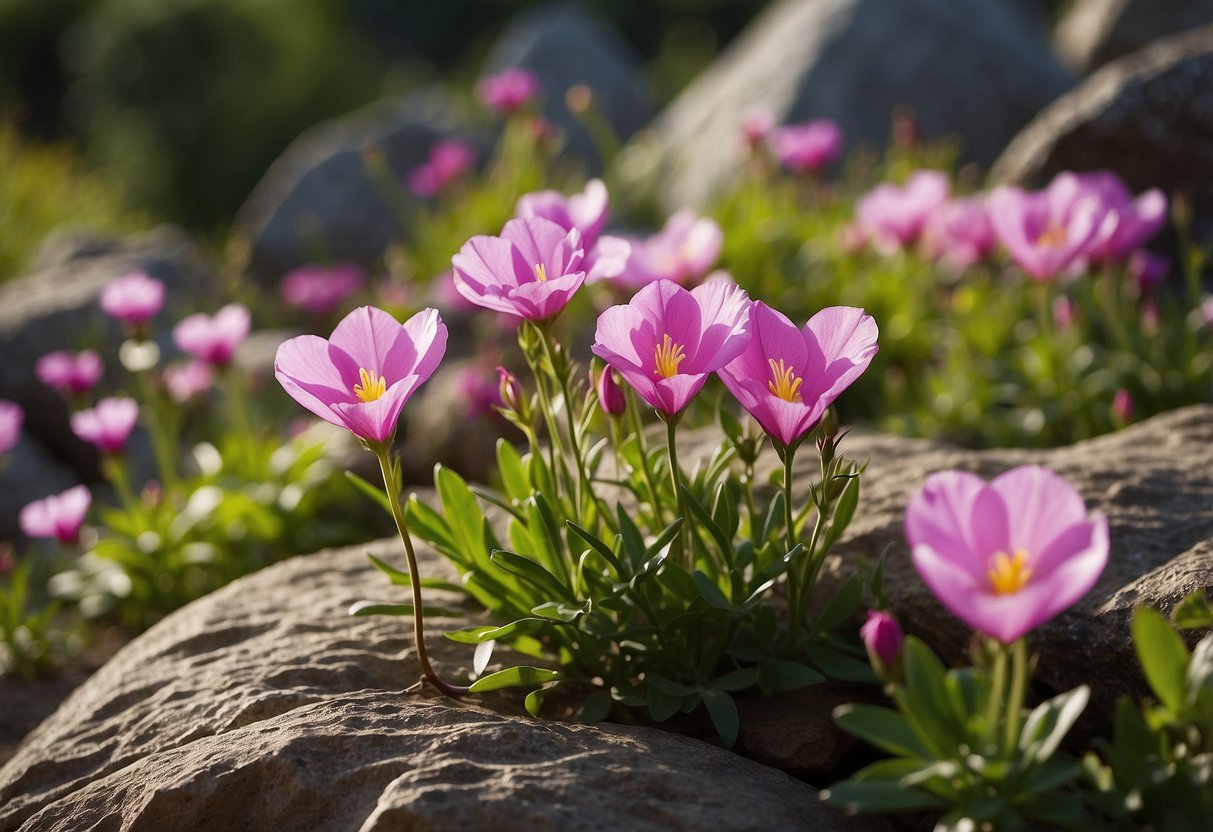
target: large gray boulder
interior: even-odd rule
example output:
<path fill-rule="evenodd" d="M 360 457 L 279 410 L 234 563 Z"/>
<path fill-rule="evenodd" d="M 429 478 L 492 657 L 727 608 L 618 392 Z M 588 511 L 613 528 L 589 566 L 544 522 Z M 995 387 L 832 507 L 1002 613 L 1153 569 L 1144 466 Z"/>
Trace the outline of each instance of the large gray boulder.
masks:
<path fill-rule="evenodd" d="M 534 73 L 539 79 L 544 95 L 543 115 L 563 129 L 567 142 L 564 153 L 587 163 L 592 171 L 601 170 L 602 161 L 594 142 L 581 123 L 567 108 L 564 95 L 571 86 L 583 84 L 591 88 L 596 106 L 619 139 L 624 142 L 648 123 L 656 110 L 639 55 L 607 24 L 590 16 L 577 5 L 557 2 L 546 4 L 523 11 L 506 28 L 486 60 L 485 74 L 511 67 L 522 67 Z"/>
<path fill-rule="evenodd" d="M 1213 0 L 1076 0 L 1058 23 L 1054 33 L 1054 47 L 1066 65 L 1078 72 L 1087 73 L 1111 61 L 1138 50 L 1161 38 L 1213 23 Z"/>
<path fill-rule="evenodd" d="M 416 203 L 404 182 L 409 171 L 425 162 L 431 146 L 441 139 L 466 134 L 462 114 L 451 98 L 440 90 L 429 90 L 379 102 L 347 116 L 312 127 L 292 142 L 269 169 L 237 214 L 236 230 L 248 240 L 251 272 L 264 282 L 273 284 L 284 272 L 307 263 L 330 260 L 368 262 L 380 257 L 390 243 L 401 239 Z M 367 167 L 371 155 L 382 165 L 390 182 L 377 181 Z"/>
<path fill-rule="evenodd" d="M 891 111 L 901 103 L 913 107 L 925 137 L 958 136 L 963 142 L 967 159 L 990 163 L 1017 130 L 1072 83 L 1072 77 L 1055 59 L 1040 28 L 1015 3 L 993 0 L 783 0 L 770 6 L 731 46 L 662 113 L 654 125 L 656 160 L 663 177 L 659 191 L 670 205 L 702 204 L 712 190 L 739 169 L 743 151 L 738 129 L 745 114 L 763 109 L 785 123 L 829 116 L 841 124 L 848 149 L 864 141 L 880 146 L 888 140 Z"/>
<path fill-rule="evenodd" d="M 1161 41 L 1141 51 L 1108 64 L 1042 112 L 1008 146 L 991 171 L 991 180 L 1040 184 L 1060 171 L 1113 169 L 1136 191 L 1158 186 L 1167 192 L 1185 192 L 1194 202 L 1198 214 L 1209 215 L 1213 206 L 1213 97 L 1213 25 Z"/>
<path fill-rule="evenodd" d="M 357 547 L 285 561 L 230 585 L 174 614 L 128 645 L 45 721 L 0 772 L 0 830 L 166 829 L 219 831 L 253 829 L 309 830 L 493 829 L 720 830 L 767 828 L 813 830 L 885 829 L 883 822 L 850 819 L 821 805 L 814 790 L 789 776 L 700 741 L 647 728 L 541 722 L 519 714 L 517 694 L 474 697 L 462 702 L 401 691 L 418 677 L 419 669 L 407 620 L 393 618 L 348 619 L 346 609 L 355 599 L 400 597 Z M 466 673 L 471 648 L 441 639 L 441 629 L 476 624 L 475 612 L 437 621 L 431 634 L 433 659 L 450 678 Z M 425 574 L 450 576 L 448 566 L 423 552 Z M 398 544 L 388 541 L 370 547 L 382 557 L 399 562 Z M 428 602 L 458 606 L 459 597 L 435 590 Z"/>

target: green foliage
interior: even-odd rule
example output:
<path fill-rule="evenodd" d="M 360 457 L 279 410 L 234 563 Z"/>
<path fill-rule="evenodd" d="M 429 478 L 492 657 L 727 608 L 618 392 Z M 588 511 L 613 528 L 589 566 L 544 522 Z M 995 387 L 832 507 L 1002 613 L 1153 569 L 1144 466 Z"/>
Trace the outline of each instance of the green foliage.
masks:
<path fill-rule="evenodd" d="M 66 635 L 56 624 L 55 618 L 59 611 L 59 604 L 44 597 L 40 587 L 45 586 L 45 569 L 31 558 L 13 565 L 11 553 L 4 547 L 0 547 L 0 561 L 5 566 L 0 572 L 0 678 L 12 674 L 28 679 L 49 673 L 63 657 L 68 646 Z"/>

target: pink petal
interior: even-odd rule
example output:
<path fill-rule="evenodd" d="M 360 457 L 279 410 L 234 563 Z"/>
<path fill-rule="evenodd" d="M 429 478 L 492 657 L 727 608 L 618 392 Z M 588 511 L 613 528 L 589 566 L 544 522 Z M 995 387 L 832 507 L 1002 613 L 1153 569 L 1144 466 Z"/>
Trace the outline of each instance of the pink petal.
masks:
<path fill-rule="evenodd" d="M 357 369 L 352 367 L 354 362 L 346 357 L 344 374 L 335 364 L 329 342 L 317 336 L 308 334 L 289 339 L 278 347 L 275 362 L 275 376 L 288 394 L 304 407 L 324 420 L 341 427 L 346 426 L 332 411 L 331 407 L 334 403 L 353 400 L 352 385 L 357 376 Z"/>
<path fill-rule="evenodd" d="M 1071 527 L 1086 521 L 1086 508 L 1081 496 L 1067 481 L 1049 469 L 1038 466 L 1021 466 L 1003 474 L 993 480 L 989 486 L 1001 495 L 1008 512 L 1009 545 L 1014 549 L 1024 549 L 1033 557 L 1040 556 L 1056 538 Z"/>
<path fill-rule="evenodd" d="M 905 518 L 905 534 L 913 550 L 926 547 L 950 564 L 952 570 L 965 572 L 973 582 L 983 584 L 987 581 L 988 566 L 984 557 L 973 557 L 977 548 L 974 527 L 974 509 L 986 483 L 976 475 L 960 471 L 946 471 L 930 475 L 920 491 L 916 493 L 907 506 Z"/>

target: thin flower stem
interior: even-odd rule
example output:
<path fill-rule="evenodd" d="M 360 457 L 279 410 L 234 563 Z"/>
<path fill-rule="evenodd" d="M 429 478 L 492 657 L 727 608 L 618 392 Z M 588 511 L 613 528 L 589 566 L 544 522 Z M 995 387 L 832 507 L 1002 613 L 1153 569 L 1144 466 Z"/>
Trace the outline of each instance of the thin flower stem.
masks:
<path fill-rule="evenodd" d="M 986 711 L 986 726 L 988 733 L 988 737 L 992 744 L 997 745 L 999 738 L 999 715 L 1005 700 L 1005 693 L 1007 666 L 1007 653 L 1006 646 L 999 642 L 993 642 L 994 660 L 992 671 L 992 679 Z"/>
<path fill-rule="evenodd" d="M 694 564 L 694 556 L 692 544 L 691 521 L 682 482 L 682 474 L 678 461 L 676 443 L 676 428 L 680 418 L 680 414 L 670 414 L 662 417 L 666 424 L 667 430 L 667 447 L 671 472 L 671 480 L 677 500 L 678 511 L 683 520 L 680 536 L 683 541 L 685 566 L 690 570 Z"/>
<path fill-rule="evenodd" d="M 174 493 L 177 482 L 177 476 L 171 435 L 166 429 L 162 399 L 156 393 L 151 381 L 150 373 L 144 371 L 136 374 L 141 394 L 146 405 L 143 411 L 145 421 L 162 484 L 166 493 Z"/>
<path fill-rule="evenodd" d="M 598 503 L 590 482 L 588 470 L 582 449 L 579 432 L 576 426 L 576 416 L 573 405 L 573 398 L 567 368 L 558 365 L 549 331 L 543 327 L 537 327 L 546 357 L 560 386 L 563 398 L 571 449 L 575 466 L 578 472 L 578 488 L 574 494 L 574 504 L 579 522 L 587 522 L 586 511 L 586 504 L 592 500 Z M 599 514 L 604 512 L 603 507 L 598 507 Z"/>
<path fill-rule="evenodd" d="M 418 656 L 425 678 L 443 693 L 455 699 L 470 692 L 470 687 L 453 685 L 443 680 L 431 666 L 425 642 L 423 604 L 418 564 L 404 514 L 399 499 L 399 489 L 389 450 L 386 444 L 381 443 L 372 447 L 379 460 L 387 496 L 405 550 L 412 593 L 414 630 Z"/>
<path fill-rule="evenodd" d="M 119 456 L 104 456 L 102 462 L 103 472 L 114 486 L 122 503 L 130 510 L 136 509 L 137 502 L 130 483 L 129 472 L 124 458 Z"/>
<path fill-rule="evenodd" d="M 627 408 L 637 442 L 638 449 L 641 462 L 641 472 L 650 492 L 650 501 L 659 526 L 664 525 L 665 521 L 665 515 L 664 506 L 649 459 L 644 427 L 639 411 L 639 406 L 634 397 L 630 395 Z"/>
<path fill-rule="evenodd" d="M 519 332 L 525 358 L 534 379 L 542 413 L 548 436 L 548 452 L 549 466 L 558 486 L 567 489 L 573 496 L 576 509 L 576 491 L 564 462 L 563 445 L 554 415 L 553 398 L 548 382 L 548 375 L 542 371 L 540 357 L 535 354 L 533 336 L 537 334 L 541 341 L 546 341 L 541 329 L 528 321 Z"/>
<path fill-rule="evenodd" d="M 1020 724 L 1020 713 L 1022 709 L 1028 680 L 1028 660 L 1025 640 L 1021 637 L 1011 647 L 1012 671 L 1006 716 L 1004 740 L 1007 753 L 1017 744 Z"/>
<path fill-rule="evenodd" d="M 256 455 L 253 449 L 252 444 L 255 433 L 244 394 L 236 374 L 231 367 L 219 367 L 217 371 L 234 424 L 240 435 L 239 447 L 245 463 L 249 466 L 248 473 L 253 475 L 252 469 Z"/>

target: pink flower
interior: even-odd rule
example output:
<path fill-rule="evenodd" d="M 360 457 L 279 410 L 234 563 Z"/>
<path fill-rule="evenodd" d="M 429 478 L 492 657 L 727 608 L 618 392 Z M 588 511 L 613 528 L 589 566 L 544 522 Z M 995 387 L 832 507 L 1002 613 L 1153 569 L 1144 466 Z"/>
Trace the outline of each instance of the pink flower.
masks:
<path fill-rule="evenodd" d="M 668 280 L 681 284 L 696 282 L 708 273 L 718 258 L 723 246 L 723 231 L 713 219 L 697 216 L 692 210 L 684 209 L 671 216 L 661 231 L 643 240 L 631 240 L 631 254 L 623 271 L 617 278 L 622 286 L 641 287 L 658 280 Z"/>
<path fill-rule="evenodd" d="M 869 610 L 866 622 L 860 629 L 860 635 L 872 665 L 882 672 L 887 672 L 897 665 L 904 640 L 904 633 L 896 618 L 886 611 Z"/>
<path fill-rule="evenodd" d="M 1012 186 L 999 187 L 987 199 L 987 209 L 996 234 L 1015 263 L 1037 281 L 1047 281 L 1082 263 L 1097 232 L 1105 212 L 1099 197 L 1084 188 L 1076 176 L 1063 176 L 1056 177 L 1045 191 L 1029 193 Z"/>
<path fill-rule="evenodd" d="M 98 448 L 103 454 L 116 455 L 124 451 L 130 434 L 138 418 L 139 410 L 135 400 L 128 397 L 108 397 L 100 400 L 94 408 L 79 411 L 71 415 L 70 424 L 76 436 Z"/>
<path fill-rule="evenodd" d="M 28 537 L 38 539 L 54 539 L 63 545 L 74 545 L 78 540 L 81 527 L 91 502 L 91 494 L 86 486 L 78 485 L 57 495 L 52 495 L 30 503 L 23 507 L 18 518 L 20 528 Z"/>
<path fill-rule="evenodd" d="M 173 401 L 183 404 L 205 393 L 213 386 L 214 380 L 213 372 L 210 364 L 200 359 L 193 359 L 187 362 L 171 365 L 165 368 L 163 376 L 164 385 Z"/>
<path fill-rule="evenodd" d="M 103 290 L 100 296 L 100 306 L 106 314 L 131 326 L 139 326 L 153 318 L 162 309 L 165 298 L 165 287 L 163 283 L 142 272 L 134 272 L 111 281 Z"/>
<path fill-rule="evenodd" d="M 1059 331 L 1067 329 L 1073 322 L 1076 314 L 1076 308 L 1072 299 L 1065 295 L 1058 295 L 1054 300 L 1052 306 L 1052 310 L 1054 325 Z"/>
<path fill-rule="evenodd" d="M 35 374 L 42 383 L 59 391 L 65 391 L 78 395 L 89 391 L 97 384 L 104 372 L 104 368 L 101 358 L 95 350 L 85 350 L 75 355 L 66 351 L 56 351 L 40 357 L 35 365 Z"/>
<path fill-rule="evenodd" d="M 212 317 L 202 313 L 193 314 L 181 320 L 173 330 L 174 343 L 185 353 L 205 361 L 216 367 L 226 366 L 233 358 L 237 348 L 248 335 L 250 327 L 250 316 L 247 308 L 238 304 L 227 304 Z"/>
<path fill-rule="evenodd" d="M 473 166 L 476 159 L 476 150 L 470 143 L 458 140 L 441 140 L 431 147 L 427 162 L 411 170 L 407 178 L 410 189 L 420 197 L 433 197 L 441 192 Z"/>
<path fill-rule="evenodd" d="M 309 411 L 332 424 L 343 427 L 367 442 L 386 443 L 393 437 L 402 408 L 418 387 L 434 373 L 445 352 L 448 332 L 436 309 L 423 309 L 402 325 L 386 311 L 371 307 L 359 307 L 341 320 L 328 340 L 310 334 L 286 340 L 277 350 L 274 373 L 288 394 Z"/>
<path fill-rule="evenodd" d="M 1213 329 L 1213 296 L 1206 298 L 1201 304 L 1197 311 L 1197 317 L 1201 326 L 1206 329 Z"/>
<path fill-rule="evenodd" d="M 502 114 L 511 114 L 520 109 L 539 93 L 540 85 L 538 77 L 528 70 L 520 68 L 508 68 L 495 74 L 482 78 L 477 85 L 477 94 L 488 107 Z"/>
<path fill-rule="evenodd" d="M 988 484 L 973 474 L 952 470 L 931 475 L 906 508 L 905 531 L 919 575 L 943 605 L 974 629 L 1009 645 L 1074 604 L 1095 585 L 1108 559 L 1108 521 L 1101 513 L 1088 520 L 1082 497 L 1069 483 L 1048 469 L 1024 465 L 1001 475 Z"/>
<path fill-rule="evenodd" d="M 516 215 L 520 218 L 540 217 L 552 221 L 565 230 L 575 229 L 580 232 L 583 244 L 588 249 L 594 245 L 607 221 L 609 205 L 609 195 L 605 185 L 599 178 L 588 181 L 582 192 L 567 197 L 555 190 L 544 190 L 523 195 L 517 200 Z"/>
<path fill-rule="evenodd" d="M 357 264 L 344 264 L 330 267 L 307 266 L 293 270 L 283 278 L 280 288 L 282 297 L 287 304 L 313 315 L 322 316 L 333 312 L 342 301 L 361 289 L 365 282 L 365 271 Z"/>
<path fill-rule="evenodd" d="M 1114 421 L 1119 425 L 1125 425 L 1132 421 L 1134 410 L 1134 404 L 1131 395 L 1128 390 L 1122 387 L 1117 390 L 1114 396 L 1111 410 Z"/>
<path fill-rule="evenodd" d="M 599 316 L 592 352 L 616 370 L 646 402 L 666 415 L 678 414 L 705 383 L 707 376 L 743 353 L 750 341 L 750 300 L 736 284 L 716 280 L 689 291 L 669 280 L 660 280 L 643 287 L 627 304 L 610 307 Z"/>
<path fill-rule="evenodd" d="M 505 407 L 511 410 L 518 411 L 523 404 L 521 387 L 517 377 L 502 365 L 497 365 L 496 370 L 498 377 L 497 393 L 499 402 Z"/>
<path fill-rule="evenodd" d="M 1167 197 L 1157 188 L 1151 189 L 1135 198 L 1121 179 L 1110 170 L 1079 174 L 1061 174 L 1058 178 L 1074 176 L 1084 193 L 1097 195 L 1103 210 L 1099 228 L 1085 255 L 1093 263 L 1120 261 L 1154 237 L 1166 222 L 1168 208 Z"/>
<path fill-rule="evenodd" d="M 610 416 L 619 416 L 625 412 L 627 403 L 625 394 L 619 383 L 616 372 L 612 367 L 606 366 L 595 381 L 591 375 L 591 382 L 594 386 L 599 404 L 604 413 Z"/>
<path fill-rule="evenodd" d="M 757 111 L 749 114 L 742 120 L 741 131 L 743 140 L 749 149 L 756 149 L 768 138 L 774 125 L 774 119 L 768 111 Z"/>
<path fill-rule="evenodd" d="M 1152 290 L 1163 282 L 1172 269 L 1172 261 L 1168 258 L 1155 255 L 1143 249 L 1132 253 L 1128 260 L 1129 273 L 1136 282 L 1140 291 L 1146 293 Z"/>
<path fill-rule="evenodd" d="M 878 329 L 873 319 L 861 309 L 849 307 L 830 307 L 817 312 L 801 330 L 782 314 L 761 302 L 755 302 L 750 311 L 750 327 L 753 337 L 743 352 L 719 370 L 718 374 L 731 393 L 773 439 L 788 447 L 798 441 L 816 425 L 829 405 L 866 370 L 877 352 Z"/>
<path fill-rule="evenodd" d="M 990 255 L 996 246 L 997 240 L 982 200 L 975 198 L 950 200 L 937 208 L 929 215 L 923 229 L 922 238 L 926 254 L 933 259 L 940 259 L 953 269 L 962 270 L 972 267 Z"/>
<path fill-rule="evenodd" d="M 842 155 L 843 133 L 837 123 L 830 119 L 817 119 L 806 123 L 786 125 L 773 130 L 770 135 L 771 145 L 782 166 L 790 170 L 801 173 L 818 171 L 837 160 Z"/>
<path fill-rule="evenodd" d="M 886 254 L 893 254 L 911 245 L 919 238 L 930 215 L 946 203 L 950 193 L 950 184 L 946 174 L 933 170 L 919 170 L 910 174 L 903 187 L 888 182 L 877 186 L 862 197 L 856 207 L 857 222 L 877 249 Z"/>
<path fill-rule="evenodd" d="M 550 220 L 535 217 L 507 221 L 500 237 L 480 236 L 471 238 L 452 259 L 457 290 L 466 298 L 479 306 L 534 321 L 550 319 L 561 311 L 587 278 L 583 267 L 584 251 L 579 233 L 576 229 L 566 230 Z"/>
<path fill-rule="evenodd" d="M 20 434 L 24 416 L 22 408 L 15 403 L 7 400 L 0 399 L 0 456 L 16 446 L 20 439 Z"/>
<path fill-rule="evenodd" d="M 467 407 L 467 419 L 473 419 L 493 412 L 493 407 L 502 405 L 498 380 L 482 366 L 468 365 L 460 369 L 457 381 L 457 388 Z"/>

